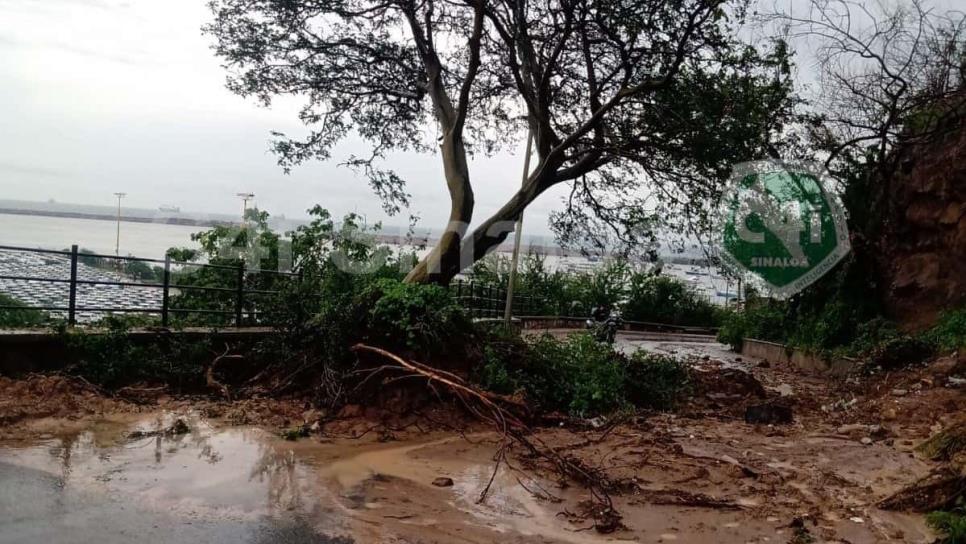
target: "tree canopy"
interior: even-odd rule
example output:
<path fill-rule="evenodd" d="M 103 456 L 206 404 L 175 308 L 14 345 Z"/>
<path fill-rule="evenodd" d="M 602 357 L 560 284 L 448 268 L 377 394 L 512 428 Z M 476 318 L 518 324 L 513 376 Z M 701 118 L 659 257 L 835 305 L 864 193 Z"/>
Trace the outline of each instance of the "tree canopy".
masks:
<path fill-rule="evenodd" d="M 736 0 L 212 0 L 213 22 L 206 27 L 229 72 L 229 89 L 269 104 L 277 95 L 297 95 L 304 103 L 299 117 L 311 131 L 304 139 L 278 134 L 273 147 L 286 170 L 306 161 L 332 159 L 333 145 L 353 133 L 372 144 L 369 154 L 348 157 L 344 163 L 363 172 L 390 213 L 409 203 L 404 181 L 380 162 L 389 151 L 439 152 L 451 203 L 448 226 L 432 252 L 409 273 L 409 281 L 446 281 L 503 241 L 527 205 L 552 186 L 569 184 L 571 193 L 551 222 L 564 242 L 602 245 L 614 240 L 639 245 L 660 225 L 692 230 L 701 228 L 732 163 L 776 154 L 784 125 L 794 116 L 787 50 L 780 40 L 755 47 L 737 39 L 746 5 Z M 509 144 L 517 144 L 529 133 L 534 138 L 535 166 L 521 187 L 497 212 L 470 228 L 474 209 L 473 185 L 489 181 L 471 178 L 467 158 L 470 153 L 494 153 Z"/>

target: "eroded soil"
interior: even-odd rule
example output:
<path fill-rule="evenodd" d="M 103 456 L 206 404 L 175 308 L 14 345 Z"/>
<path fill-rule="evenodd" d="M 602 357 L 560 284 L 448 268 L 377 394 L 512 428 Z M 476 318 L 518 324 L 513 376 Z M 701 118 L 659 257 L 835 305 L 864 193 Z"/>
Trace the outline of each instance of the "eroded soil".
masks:
<path fill-rule="evenodd" d="M 675 414 L 643 414 L 614 421 L 568 422 L 536 432 L 541 441 L 602 471 L 621 488 L 611 495 L 624 527 L 606 536 L 595 532 L 586 512 L 587 490 L 557 477 L 546 465 L 517 448 L 501 463 L 485 501 L 478 502 L 492 475 L 502 436 L 447 409 L 402 416 L 349 407 L 305 438 L 283 441 L 278 430 L 318 419 L 319 414 L 298 401 L 252 400 L 229 403 L 160 397 L 144 405 L 106 397 L 68 378 L 34 376 L 27 380 L 0 380 L 0 542 L 46 541 L 55 542 L 411 542 L 742 542 L 933 542 L 921 515 L 882 511 L 874 506 L 879 500 L 930 472 L 934 465 L 916 456 L 914 447 L 966 408 L 963 392 L 947 380 L 960 363 L 950 358 L 916 370 L 841 380 L 808 375 L 774 364 L 743 360 L 723 351 L 720 345 L 652 343 L 646 347 L 695 358 L 696 396 Z M 791 424 L 757 425 L 744 422 L 745 407 L 766 402 L 791 406 L 795 418 Z M 190 433 L 131 438 L 131 432 L 164 429 L 179 417 L 189 424 Z M 754 387 L 743 372 L 752 374 L 763 387 Z M 439 479 L 451 478 L 452 486 L 433 485 Z"/>

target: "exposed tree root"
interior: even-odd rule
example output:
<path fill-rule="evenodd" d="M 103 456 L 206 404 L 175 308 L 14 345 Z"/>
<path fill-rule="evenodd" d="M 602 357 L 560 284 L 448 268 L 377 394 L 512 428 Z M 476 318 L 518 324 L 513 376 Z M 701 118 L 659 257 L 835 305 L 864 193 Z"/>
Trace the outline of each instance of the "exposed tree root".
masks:
<path fill-rule="evenodd" d="M 878 506 L 883 509 L 919 512 L 927 512 L 946 509 L 956 504 L 957 499 L 966 495 L 966 477 L 958 471 L 947 468 L 943 468 L 916 482 L 879 502 Z"/>
<path fill-rule="evenodd" d="M 966 453 L 966 419 L 946 428 L 918 446 L 917 450 L 930 460 L 946 462 L 955 461 L 958 456 Z"/>
<path fill-rule="evenodd" d="M 229 388 L 224 384 L 215 378 L 215 371 L 218 365 L 222 360 L 229 359 L 234 359 L 236 360 L 244 358 L 240 355 L 229 355 L 230 347 L 226 344 L 224 352 L 216 357 L 208 367 L 206 371 L 206 383 L 209 388 L 218 390 L 228 401 L 232 400 L 231 394 Z"/>
<path fill-rule="evenodd" d="M 386 379 L 389 383 L 408 378 L 421 378 L 426 380 L 426 385 L 438 395 L 437 387 L 442 387 L 458 400 L 475 417 L 494 426 L 503 435 L 503 441 L 494 457 L 495 467 L 490 479 L 479 498 L 480 503 L 485 500 L 500 465 L 507 462 L 506 455 L 512 445 L 521 445 L 527 452 L 529 457 L 542 459 L 548 462 L 558 474 L 575 481 L 589 490 L 592 497 L 591 503 L 585 510 L 594 520 L 594 527 L 598 532 L 609 533 L 619 528 L 621 516 L 614 508 L 610 495 L 618 487 L 599 470 L 588 467 L 577 458 L 565 455 L 546 444 L 533 434 L 532 430 L 524 421 L 530 416 L 527 406 L 519 400 L 479 390 L 455 374 L 403 358 L 386 350 L 360 343 L 352 347 L 353 352 L 368 352 L 389 360 L 393 363 L 357 372 L 365 375 L 359 388 L 377 375 L 392 372 L 396 375 Z"/>
<path fill-rule="evenodd" d="M 665 490 L 641 490 L 642 500 L 650 504 L 708 508 L 716 509 L 737 510 L 742 509 L 739 505 L 731 501 L 714 498 L 703 494 L 674 489 L 667 489 Z"/>

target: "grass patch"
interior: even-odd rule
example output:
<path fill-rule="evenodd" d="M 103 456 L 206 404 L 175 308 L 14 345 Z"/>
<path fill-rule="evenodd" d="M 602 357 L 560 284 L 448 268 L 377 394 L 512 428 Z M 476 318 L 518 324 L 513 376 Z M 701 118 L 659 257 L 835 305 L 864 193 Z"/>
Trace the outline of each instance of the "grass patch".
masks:
<path fill-rule="evenodd" d="M 944 535 L 938 542 L 942 544 L 966 544 L 966 508 L 961 506 L 951 511 L 940 511 L 932 512 L 927 515 L 927 522 L 934 529 Z"/>
<path fill-rule="evenodd" d="M 938 348 L 943 351 L 952 351 L 961 348 L 966 347 L 966 308 L 962 308 L 957 310 L 944 313 L 940 318 L 936 325 L 925 334 L 926 338 Z"/>

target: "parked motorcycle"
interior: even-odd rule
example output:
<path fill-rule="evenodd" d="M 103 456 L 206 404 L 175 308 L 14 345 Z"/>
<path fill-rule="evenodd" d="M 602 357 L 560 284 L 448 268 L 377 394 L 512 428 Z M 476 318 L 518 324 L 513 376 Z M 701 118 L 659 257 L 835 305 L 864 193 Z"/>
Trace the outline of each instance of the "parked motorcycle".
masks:
<path fill-rule="evenodd" d="M 616 310 L 610 310 L 604 307 L 595 307 L 591 313 L 591 318 L 586 321 L 586 326 L 587 330 L 591 331 L 594 337 L 598 341 L 613 344 L 615 341 L 617 331 L 623 326 L 623 321 L 620 312 Z"/>

